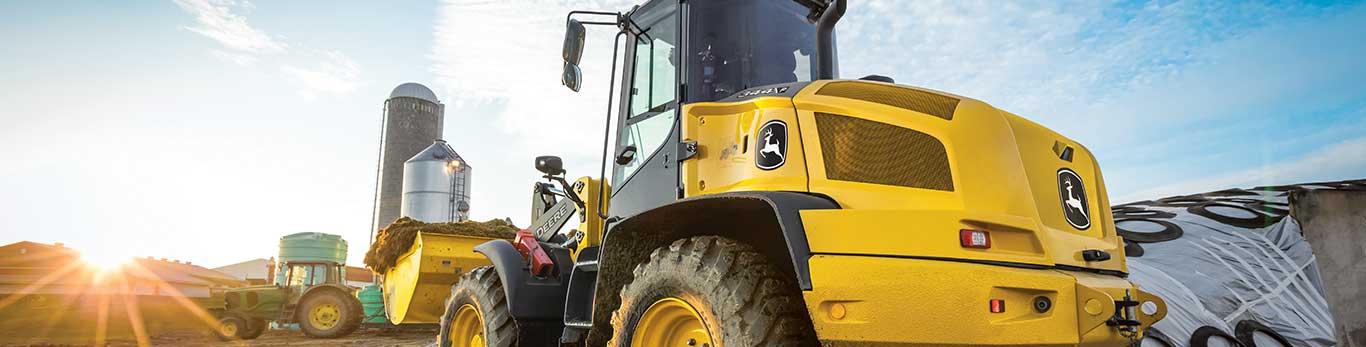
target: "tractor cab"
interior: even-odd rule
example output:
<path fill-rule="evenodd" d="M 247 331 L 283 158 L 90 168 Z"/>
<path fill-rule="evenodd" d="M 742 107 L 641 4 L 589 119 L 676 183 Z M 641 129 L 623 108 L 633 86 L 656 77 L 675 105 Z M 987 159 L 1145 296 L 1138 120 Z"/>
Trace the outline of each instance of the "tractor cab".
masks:
<path fill-rule="evenodd" d="M 345 266 L 332 262 L 289 262 L 283 268 L 285 272 L 285 281 L 281 286 L 291 298 L 296 298 L 309 288 L 314 286 L 326 284 L 345 285 L 344 277 Z"/>

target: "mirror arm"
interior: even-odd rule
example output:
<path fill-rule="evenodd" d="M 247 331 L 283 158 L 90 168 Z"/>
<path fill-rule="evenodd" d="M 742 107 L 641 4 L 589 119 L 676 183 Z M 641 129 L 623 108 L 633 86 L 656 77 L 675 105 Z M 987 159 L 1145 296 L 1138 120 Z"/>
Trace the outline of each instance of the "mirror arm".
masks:
<path fill-rule="evenodd" d="M 588 21 L 581 21 L 578 23 L 586 25 L 606 25 L 615 26 L 619 23 L 611 22 Z"/>
<path fill-rule="evenodd" d="M 566 24 L 571 20 L 573 16 L 578 15 L 603 16 L 611 16 L 615 19 L 613 22 L 591 21 L 582 21 L 581 24 L 588 25 L 601 25 L 622 26 L 621 22 L 624 17 L 621 13 L 616 12 L 598 11 L 571 11 L 566 16 Z"/>
<path fill-rule="evenodd" d="M 544 178 L 553 181 L 558 182 L 563 190 L 564 196 L 578 205 L 581 210 L 586 208 L 585 202 L 573 191 L 572 187 L 563 176 L 557 176 L 545 175 Z"/>

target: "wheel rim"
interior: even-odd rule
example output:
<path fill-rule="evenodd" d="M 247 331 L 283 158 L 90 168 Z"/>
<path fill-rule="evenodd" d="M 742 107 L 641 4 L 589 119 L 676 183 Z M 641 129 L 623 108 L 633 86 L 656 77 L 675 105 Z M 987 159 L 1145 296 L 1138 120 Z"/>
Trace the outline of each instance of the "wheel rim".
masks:
<path fill-rule="evenodd" d="M 322 330 L 327 330 L 337 325 L 341 317 L 340 311 L 337 305 L 329 303 L 325 303 L 313 307 L 309 315 L 311 325 L 315 328 Z"/>
<path fill-rule="evenodd" d="M 700 314 L 690 305 L 679 299 L 670 297 L 656 301 L 647 309 L 638 322 L 632 335 L 631 346 L 636 347 L 698 347 L 713 346 L 712 339 L 703 322 Z"/>
<path fill-rule="evenodd" d="M 482 317 L 478 310 L 471 304 L 465 304 L 458 309 L 451 323 L 448 337 L 453 347 L 484 347 L 485 343 Z"/>
<path fill-rule="evenodd" d="M 220 322 L 219 331 L 223 336 L 232 337 L 237 336 L 238 330 L 238 325 L 231 322 Z"/>

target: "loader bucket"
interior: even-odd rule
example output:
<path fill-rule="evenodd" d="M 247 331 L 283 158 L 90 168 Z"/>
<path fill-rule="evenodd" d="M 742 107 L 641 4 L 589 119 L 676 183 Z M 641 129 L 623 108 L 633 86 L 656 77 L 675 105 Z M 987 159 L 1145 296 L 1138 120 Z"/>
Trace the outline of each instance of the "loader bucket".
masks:
<path fill-rule="evenodd" d="M 445 300 L 449 296 L 452 285 L 456 283 L 462 274 L 478 267 L 492 264 L 487 258 L 473 251 L 473 247 L 494 239 L 485 237 L 444 234 L 422 232 L 418 233 L 411 249 L 399 257 L 394 267 L 385 272 L 383 279 L 383 293 L 386 315 L 393 324 L 438 323 L 445 309 Z"/>

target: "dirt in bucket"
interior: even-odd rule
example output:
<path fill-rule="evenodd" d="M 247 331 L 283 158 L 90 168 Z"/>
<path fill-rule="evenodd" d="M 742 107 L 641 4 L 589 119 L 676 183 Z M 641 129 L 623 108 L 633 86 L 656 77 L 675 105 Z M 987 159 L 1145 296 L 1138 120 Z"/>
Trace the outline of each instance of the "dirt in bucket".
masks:
<path fill-rule="evenodd" d="M 461 235 L 505 239 L 513 239 L 519 228 L 512 224 L 510 219 L 494 219 L 484 222 L 468 221 L 449 223 L 426 223 L 406 217 L 402 217 L 378 232 L 375 242 L 371 245 L 365 256 L 364 263 L 373 270 L 381 274 L 396 265 L 397 259 L 411 248 L 419 232 Z"/>

